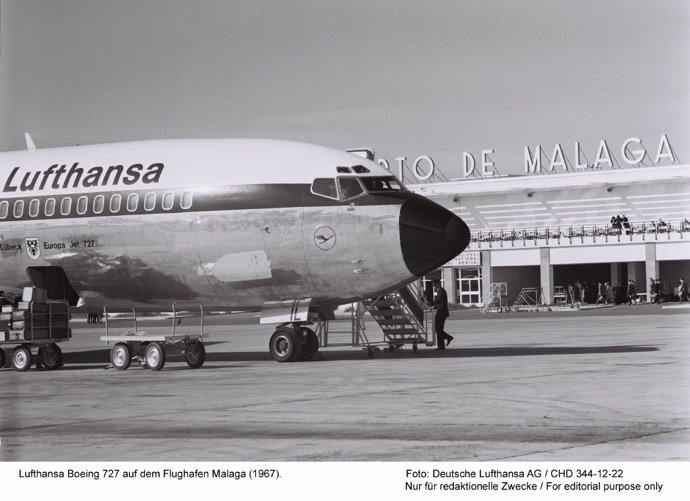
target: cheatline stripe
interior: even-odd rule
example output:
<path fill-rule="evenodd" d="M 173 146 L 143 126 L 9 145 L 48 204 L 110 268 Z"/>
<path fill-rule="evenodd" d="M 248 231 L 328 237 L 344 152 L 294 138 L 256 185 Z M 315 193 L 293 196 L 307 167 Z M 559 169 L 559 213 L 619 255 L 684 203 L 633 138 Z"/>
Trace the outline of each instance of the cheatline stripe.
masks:
<path fill-rule="evenodd" d="M 399 205 L 414 195 L 409 192 L 376 193 L 340 201 L 313 194 L 309 184 L 255 184 L 223 187 L 131 190 L 46 195 L 5 198 L 0 198 L 0 221 L 15 221 L 98 217 L 195 212 L 312 207 L 330 207 L 354 205 L 359 206 Z M 163 201 L 166 193 L 172 193 L 174 197 L 172 207 L 163 209 Z M 47 216 L 45 210 L 48 199 L 54 199 L 55 211 L 53 215 Z M 113 196 L 119 196 L 121 200 L 119 208 L 114 211 L 110 211 L 110 201 Z M 94 212 L 94 202 L 97 197 L 103 197 L 104 207 L 102 211 Z M 65 216 L 60 211 L 64 199 L 70 199 L 71 208 Z M 127 202 L 130 196 L 137 196 L 136 208 L 131 211 L 127 209 Z M 77 212 L 79 202 L 84 196 L 87 201 L 85 210 Z M 149 211 L 145 207 L 145 201 L 147 197 L 156 199 Z M 23 203 L 21 214 L 15 218 L 15 208 L 18 201 Z M 36 212 L 30 211 L 33 201 L 38 201 L 38 214 L 30 216 Z M 192 205 L 183 209 L 182 203 L 185 195 Z"/>

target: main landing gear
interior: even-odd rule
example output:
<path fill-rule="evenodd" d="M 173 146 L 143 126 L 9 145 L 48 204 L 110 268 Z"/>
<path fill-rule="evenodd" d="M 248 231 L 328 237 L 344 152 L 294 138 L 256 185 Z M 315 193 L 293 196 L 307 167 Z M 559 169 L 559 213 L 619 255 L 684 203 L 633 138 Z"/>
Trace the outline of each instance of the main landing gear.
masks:
<path fill-rule="evenodd" d="M 283 324 L 276 329 L 269 342 L 269 347 L 271 354 L 276 361 L 281 362 L 291 362 L 304 360 L 316 354 L 319 349 L 319 339 L 315 332 L 310 328 L 297 324 Z"/>

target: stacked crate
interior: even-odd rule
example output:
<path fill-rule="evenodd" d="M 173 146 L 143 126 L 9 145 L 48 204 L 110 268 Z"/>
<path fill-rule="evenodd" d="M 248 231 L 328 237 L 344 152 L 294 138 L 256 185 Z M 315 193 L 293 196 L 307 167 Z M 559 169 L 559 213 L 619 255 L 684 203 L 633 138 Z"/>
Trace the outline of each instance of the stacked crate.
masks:
<path fill-rule="evenodd" d="M 69 327 L 69 308 L 66 302 L 54 302 L 46 301 L 45 290 L 32 287 L 24 287 L 21 301 L 11 298 L 7 298 L 0 314 L 0 341 L 31 341 L 53 339 L 64 339 L 72 336 Z"/>

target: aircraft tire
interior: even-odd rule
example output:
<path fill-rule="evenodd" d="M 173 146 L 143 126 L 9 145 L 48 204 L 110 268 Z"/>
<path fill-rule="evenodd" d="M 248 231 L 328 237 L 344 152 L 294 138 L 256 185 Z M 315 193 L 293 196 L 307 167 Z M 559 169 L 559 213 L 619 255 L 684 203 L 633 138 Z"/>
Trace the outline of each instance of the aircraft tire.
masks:
<path fill-rule="evenodd" d="M 292 362 L 299 359 L 302 349 L 302 342 L 301 337 L 295 330 L 285 327 L 281 327 L 276 330 L 272 336 L 269 343 L 269 347 L 271 354 L 276 361 L 281 362 Z"/>
<path fill-rule="evenodd" d="M 319 341 L 318 337 L 312 329 L 305 327 L 300 328 L 300 333 L 302 338 L 301 357 L 302 360 L 313 354 L 317 353 L 319 349 Z"/>
<path fill-rule="evenodd" d="M 0 348 L 0 368 L 1 370 L 4 366 L 6 362 L 6 355 L 4 349 Z"/>
<path fill-rule="evenodd" d="M 32 362 L 30 349 L 26 346 L 22 345 L 15 348 L 12 354 L 12 364 L 16 371 L 24 372 L 30 368 Z"/>
<path fill-rule="evenodd" d="M 130 366 L 131 360 L 131 353 L 129 348 L 127 344 L 123 343 L 117 343 L 111 350 L 110 357 L 112 364 L 119 370 L 126 370 Z"/>
<path fill-rule="evenodd" d="M 157 342 L 152 342 L 147 345 L 145 355 L 146 359 L 146 363 L 152 371 L 159 371 L 164 367 L 166 359 L 165 351 L 163 345 Z"/>
<path fill-rule="evenodd" d="M 204 344 L 199 340 L 188 343 L 190 344 L 188 346 L 185 353 L 185 358 L 188 366 L 195 369 L 201 367 L 204 363 L 206 354 Z"/>
<path fill-rule="evenodd" d="M 44 367 L 48 370 L 54 370 L 58 368 L 62 365 L 62 352 L 58 345 L 54 343 L 48 345 L 39 349 L 39 357 L 42 361 Z"/>

